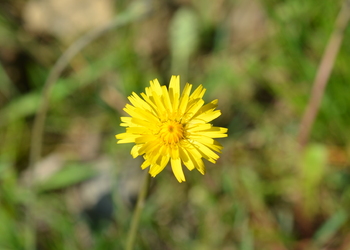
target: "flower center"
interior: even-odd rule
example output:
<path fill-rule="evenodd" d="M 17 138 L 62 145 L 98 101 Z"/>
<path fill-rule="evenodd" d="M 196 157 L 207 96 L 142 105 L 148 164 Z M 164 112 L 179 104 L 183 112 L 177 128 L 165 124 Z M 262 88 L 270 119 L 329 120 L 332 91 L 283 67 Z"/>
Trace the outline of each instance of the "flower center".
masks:
<path fill-rule="evenodd" d="M 163 143 L 169 144 L 176 143 L 180 141 L 184 136 L 184 130 L 182 124 L 178 123 L 180 122 L 172 121 L 167 121 L 163 123 L 162 123 L 159 134 L 160 138 L 165 142 Z"/>

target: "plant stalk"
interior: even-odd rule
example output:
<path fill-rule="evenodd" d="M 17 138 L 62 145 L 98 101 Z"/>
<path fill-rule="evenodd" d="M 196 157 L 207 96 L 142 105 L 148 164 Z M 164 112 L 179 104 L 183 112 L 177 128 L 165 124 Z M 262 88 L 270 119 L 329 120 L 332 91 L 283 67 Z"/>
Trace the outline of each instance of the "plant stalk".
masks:
<path fill-rule="evenodd" d="M 143 182 L 139 193 L 137 202 L 132 219 L 127 239 L 126 250 L 133 250 L 136 238 L 137 230 L 138 229 L 141 215 L 145 202 L 146 197 L 148 192 L 148 189 L 151 177 L 149 173 L 145 173 L 144 177 L 143 178 Z"/>
<path fill-rule="evenodd" d="M 302 120 L 300 124 L 300 128 L 298 137 L 298 141 L 301 151 L 303 150 L 309 139 L 310 133 L 312 129 L 314 123 L 319 110 L 322 99 L 324 95 L 325 89 L 331 74 L 335 61 L 337 55 L 341 46 L 343 39 L 345 30 L 348 24 L 350 17 L 350 0 L 346 0 L 343 4 L 342 8 L 337 17 L 334 29 L 326 48 L 324 53 L 315 78 L 314 81 L 310 99 L 308 104 L 305 110 Z"/>

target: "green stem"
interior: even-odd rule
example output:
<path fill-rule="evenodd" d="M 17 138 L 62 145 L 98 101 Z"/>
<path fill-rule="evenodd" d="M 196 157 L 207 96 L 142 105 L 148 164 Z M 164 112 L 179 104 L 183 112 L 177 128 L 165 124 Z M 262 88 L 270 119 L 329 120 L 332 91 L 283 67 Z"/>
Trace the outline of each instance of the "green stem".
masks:
<path fill-rule="evenodd" d="M 139 193 L 137 202 L 135 210 L 132 219 L 130 228 L 128 234 L 127 241 L 126 250 L 132 250 L 135 242 L 137 230 L 138 228 L 142 210 L 143 210 L 144 205 L 146 196 L 147 196 L 150 179 L 150 174 L 146 172 L 144 177 L 140 192 Z"/>

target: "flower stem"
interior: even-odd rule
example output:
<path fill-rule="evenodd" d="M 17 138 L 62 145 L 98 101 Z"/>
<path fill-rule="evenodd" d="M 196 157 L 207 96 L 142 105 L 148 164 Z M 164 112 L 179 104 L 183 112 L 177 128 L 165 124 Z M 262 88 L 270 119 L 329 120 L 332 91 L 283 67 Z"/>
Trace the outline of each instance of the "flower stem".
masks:
<path fill-rule="evenodd" d="M 126 250 L 132 250 L 135 242 L 137 230 L 139 225 L 140 218 L 144 205 L 146 196 L 147 196 L 150 179 L 150 175 L 149 173 L 145 173 L 143 180 L 143 182 L 139 193 L 136 206 L 132 219 L 130 228 L 128 234 L 127 241 Z"/>

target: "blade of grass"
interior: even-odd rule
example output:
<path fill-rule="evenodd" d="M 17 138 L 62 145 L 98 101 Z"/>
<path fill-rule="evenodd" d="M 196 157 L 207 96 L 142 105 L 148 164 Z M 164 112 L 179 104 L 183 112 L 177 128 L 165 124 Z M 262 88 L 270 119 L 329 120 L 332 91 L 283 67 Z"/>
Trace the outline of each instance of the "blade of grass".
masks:
<path fill-rule="evenodd" d="M 328 43 L 317 72 L 313 85 L 310 99 L 308 104 L 305 110 L 302 120 L 300 124 L 300 128 L 298 138 L 298 142 L 302 150 L 308 142 L 310 133 L 319 110 L 326 86 L 333 68 L 335 60 L 340 48 L 341 44 L 343 40 L 344 33 L 349 21 L 350 17 L 350 1 L 348 0 L 344 2 L 336 20 L 335 27 Z"/>

